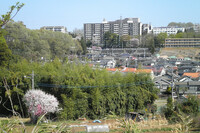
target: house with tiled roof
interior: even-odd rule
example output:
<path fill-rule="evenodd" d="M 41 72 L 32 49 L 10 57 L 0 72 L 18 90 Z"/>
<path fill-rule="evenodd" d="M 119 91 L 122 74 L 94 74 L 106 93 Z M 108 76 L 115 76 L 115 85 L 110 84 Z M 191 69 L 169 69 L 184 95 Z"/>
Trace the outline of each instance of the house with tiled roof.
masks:
<path fill-rule="evenodd" d="M 106 70 L 110 72 L 115 72 L 120 70 L 116 68 L 115 68 L 106 68 Z"/>
<path fill-rule="evenodd" d="M 138 69 L 134 72 L 136 73 L 143 74 L 149 74 L 152 79 L 154 78 L 154 74 L 152 69 Z"/>
<path fill-rule="evenodd" d="M 164 92 L 168 89 L 167 88 L 171 86 L 172 82 L 167 80 L 166 77 L 162 76 L 158 76 L 154 78 L 154 82 L 156 87 L 161 90 L 160 91 L 160 92 Z"/>
<path fill-rule="evenodd" d="M 179 92 L 179 94 L 200 94 L 200 82 L 198 81 L 190 81 L 186 82 L 175 82 L 175 89 L 176 87 Z"/>
<path fill-rule="evenodd" d="M 137 69 L 135 68 L 131 68 L 125 67 L 125 68 L 121 70 L 121 72 L 126 73 L 126 72 L 130 72 L 135 73 Z"/>
<path fill-rule="evenodd" d="M 182 77 L 186 76 L 191 78 L 192 79 L 193 79 L 196 80 L 194 79 L 198 80 L 200 76 L 200 73 L 199 72 L 191 73 L 186 72 L 184 73 L 183 73 Z"/>
<path fill-rule="evenodd" d="M 166 74 L 166 72 L 165 68 L 161 67 L 153 67 L 152 69 L 154 73 L 155 76 L 161 76 Z"/>
<path fill-rule="evenodd" d="M 193 79 L 191 79 L 188 75 L 187 77 L 186 75 L 181 77 L 177 80 L 180 82 L 184 82 L 193 81 Z"/>
<path fill-rule="evenodd" d="M 137 68 L 135 68 L 121 67 L 119 68 L 106 68 L 106 70 L 110 72 L 114 72 L 118 71 L 124 73 L 129 73 L 127 72 L 135 73 L 136 69 Z"/>

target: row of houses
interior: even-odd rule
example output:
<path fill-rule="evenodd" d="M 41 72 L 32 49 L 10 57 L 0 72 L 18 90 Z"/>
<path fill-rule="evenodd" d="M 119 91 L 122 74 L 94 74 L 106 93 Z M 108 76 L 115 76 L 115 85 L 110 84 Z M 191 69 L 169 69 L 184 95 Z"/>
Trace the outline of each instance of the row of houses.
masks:
<path fill-rule="evenodd" d="M 175 91 L 176 90 L 179 90 L 179 94 L 200 94 L 200 63 L 196 61 L 192 61 L 191 59 L 187 58 L 177 58 L 174 56 L 168 57 L 154 56 L 150 54 L 148 55 L 149 52 L 148 49 L 129 49 L 129 51 L 125 53 L 120 54 L 121 52 L 126 50 L 119 49 L 114 51 L 113 53 L 112 49 L 107 49 L 106 52 L 102 50 L 99 50 L 98 53 L 99 54 L 90 52 L 88 56 L 90 55 L 91 59 L 90 64 L 95 67 L 96 66 L 103 68 L 112 73 L 119 72 L 124 73 L 122 74 L 131 73 L 142 73 L 149 74 L 153 80 L 155 84 L 155 87 L 159 88 L 161 93 L 166 91 L 168 87 L 173 87 Z"/>

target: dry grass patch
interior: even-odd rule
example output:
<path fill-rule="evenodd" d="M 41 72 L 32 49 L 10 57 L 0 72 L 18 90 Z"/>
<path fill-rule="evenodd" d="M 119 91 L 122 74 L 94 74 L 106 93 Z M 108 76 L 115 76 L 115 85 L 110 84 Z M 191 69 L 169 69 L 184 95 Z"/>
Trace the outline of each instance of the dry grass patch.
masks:
<path fill-rule="evenodd" d="M 200 52 L 200 48 L 162 48 L 160 52 L 160 55 L 163 56 L 165 55 L 170 56 L 185 57 L 193 57 L 197 56 Z"/>

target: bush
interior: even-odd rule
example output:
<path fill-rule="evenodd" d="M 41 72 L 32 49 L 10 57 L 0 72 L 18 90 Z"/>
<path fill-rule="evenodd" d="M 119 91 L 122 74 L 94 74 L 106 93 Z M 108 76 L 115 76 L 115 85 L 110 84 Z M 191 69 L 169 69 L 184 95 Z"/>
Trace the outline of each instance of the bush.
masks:
<path fill-rule="evenodd" d="M 195 128 L 199 128 L 200 130 L 200 113 L 195 117 L 194 118 L 192 123 L 192 127 Z"/>
<path fill-rule="evenodd" d="M 40 90 L 29 90 L 29 92 L 28 90 L 24 96 L 24 99 L 25 103 L 28 108 L 28 111 L 31 115 L 31 119 L 32 123 L 36 123 L 39 116 L 40 116 L 46 113 L 53 113 L 57 111 L 58 111 L 58 104 L 59 104 L 56 98 L 55 97 Z"/>
<path fill-rule="evenodd" d="M 182 103 L 181 109 L 183 112 L 188 114 L 193 113 L 198 113 L 199 111 L 200 104 L 199 99 L 195 96 L 189 96 L 187 100 Z"/>

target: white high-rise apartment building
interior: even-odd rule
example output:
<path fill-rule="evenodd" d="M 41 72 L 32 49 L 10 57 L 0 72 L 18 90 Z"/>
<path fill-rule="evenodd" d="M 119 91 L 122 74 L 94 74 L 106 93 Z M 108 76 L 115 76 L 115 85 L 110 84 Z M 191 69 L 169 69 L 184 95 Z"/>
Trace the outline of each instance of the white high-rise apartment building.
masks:
<path fill-rule="evenodd" d="M 118 34 L 120 36 L 126 35 L 130 35 L 132 37 L 139 36 L 137 35 L 142 35 L 142 24 L 139 19 L 140 18 L 126 18 L 124 19 L 122 21 L 122 19 L 114 21 L 109 21 L 109 22 L 104 19 L 102 23 L 88 23 L 84 24 L 84 36 L 85 40 L 90 40 L 95 44 L 102 44 L 103 42 L 103 37 L 105 32 L 109 31 L 109 32 Z"/>
<path fill-rule="evenodd" d="M 184 32 L 185 30 L 185 28 L 179 27 L 154 27 L 153 30 L 153 34 L 167 33 L 168 35 L 173 34 L 177 34 L 178 31 Z"/>

